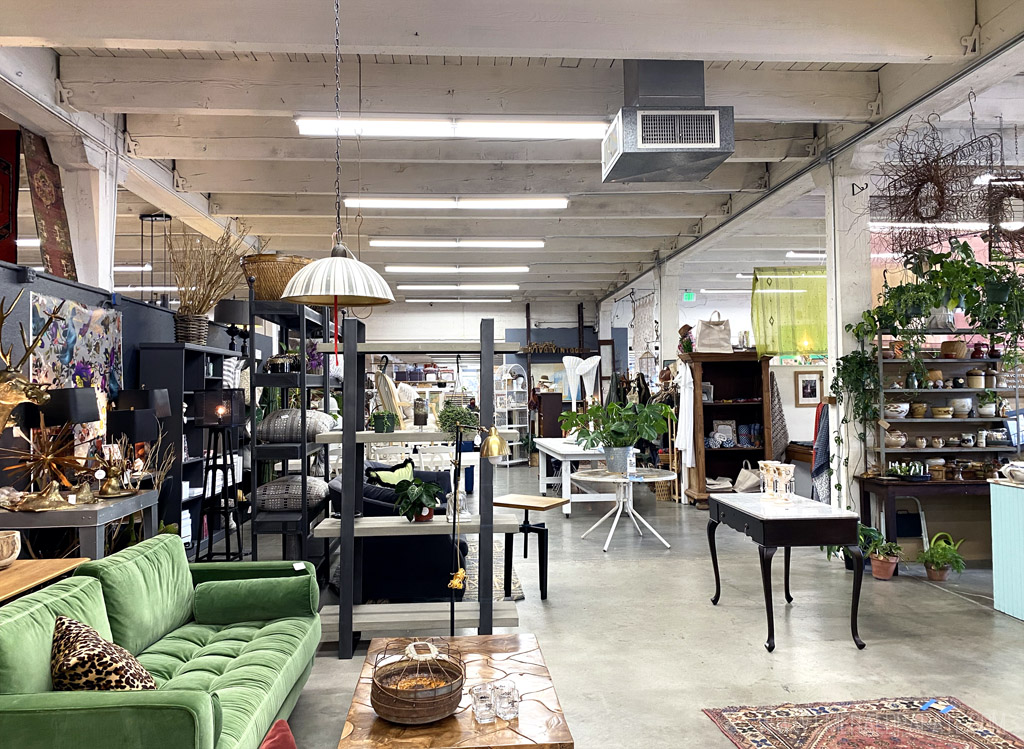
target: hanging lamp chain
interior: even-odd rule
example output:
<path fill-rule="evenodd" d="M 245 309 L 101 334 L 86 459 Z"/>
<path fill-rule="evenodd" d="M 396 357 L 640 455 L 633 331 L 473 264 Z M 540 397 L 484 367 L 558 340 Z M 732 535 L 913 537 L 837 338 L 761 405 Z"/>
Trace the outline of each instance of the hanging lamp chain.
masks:
<path fill-rule="evenodd" d="M 341 107 L 340 103 L 341 93 L 341 57 L 340 34 L 340 0 L 334 0 L 335 26 L 335 56 L 334 67 L 336 87 L 335 94 L 336 131 L 335 136 L 335 195 L 336 229 L 335 243 L 339 245 L 342 241 L 341 204 L 341 140 L 340 129 Z"/>

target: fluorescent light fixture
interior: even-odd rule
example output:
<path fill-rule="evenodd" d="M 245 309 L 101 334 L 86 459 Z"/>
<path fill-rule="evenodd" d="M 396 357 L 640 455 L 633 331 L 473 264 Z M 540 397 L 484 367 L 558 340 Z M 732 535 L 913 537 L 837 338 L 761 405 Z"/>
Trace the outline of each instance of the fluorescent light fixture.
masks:
<path fill-rule="evenodd" d="M 869 221 L 869 229 L 873 231 L 884 231 L 888 229 L 930 229 L 972 232 L 979 232 L 986 231 L 989 227 L 988 222 L 976 221 L 952 222 L 905 222 L 883 221 Z"/>
<path fill-rule="evenodd" d="M 405 301 L 409 303 L 426 303 L 430 304 L 439 303 L 487 303 L 492 304 L 507 303 L 511 303 L 512 299 L 500 299 L 468 298 L 464 299 L 460 298 L 437 298 L 433 299 L 406 299 Z"/>
<path fill-rule="evenodd" d="M 114 272 L 148 272 L 153 270 L 153 266 L 148 262 L 142 265 L 116 265 L 112 268 Z"/>
<path fill-rule="evenodd" d="M 463 198 L 457 197 L 435 198 L 407 197 L 363 197 L 359 198 L 345 198 L 343 202 L 347 208 L 385 209 L 456 210 L 563 210 L 568 207 L 569 201 L 568 197 L 514 197 L 492 198 Z"/>
<path fill-rule="evenodd" d="M 385 267 L 385 272 L 390 273 L 444 274 L 478 274 L 527 273 L 531 270 L 529 266 L 414 266 L 390 265 Z"/>
<path fill-rule="evenodd" d="M 24 239 L 16 239 L 16 247 L 37 248 L 41 247 L 41 240 L 38 238 L 28 238 Z"/>
<path fill-rule="evenodd" d="M 754 293 L 765 294 L 787 294 L 806 293 L 807 289 L 757 289 Z"/>
<path fill-rule="evenodd" d="M 545 247 L 545 240 L 478 239 L 390 239 L 377 238 L 369 240 L 369 247 L 394 248 L 462 248 L 485 249 L 541 249 Z"/>
<path fill-rule="evenodd" d="M 743 280 L 750 280 L 754 278 L 753 274 L 740 273 L 736 273 L 735 278 Z"/>
<path fill-rule="evenodd" d="M 896 253 L 888 252 L 881 252 L 877 253 L 872 253 L 871 256 L 872 259 L 893 259 L 897 257 Z"/>
<path fill-rule="evenodd" d="M 785 279 L 808 278 L 826 278 L 826 274 L 802 274 L 796 275 L 784 274 L 769 274 L 767 275 L 759 275 L 759 278 L 774 279 Z"/>
<path fill-rule="evenodd" d="M 823 253 L 806 252 L 796 251 L 788 251 L 785 257 L 788 259 L 802 259 L 825 260 L 827 256 Z"/>
<path fill-rule="evenodd" d="M 401 291 L 427 291 L 450 290 L 473 291 L 514 291 L 519 290 L 519 284 L 403 284 L 398 284 L 397 289 Z"/>
<path fill-rule="evenodd" d="M 713 295 L 736 294 L 750 294 L 752 289 L 708 289 L 702 288 L 699 293 Z"/>
<path fill-rule="evenodd" d="M 1002 184 L 1013 184 L 1017 185 L 1024 184 L 1024 180 L 1002 177 L 989 173 L 985 173 L 975 178 L 973 182 L 974 185 L 983 186 L 987 185 L 994 181 L 997 181 Z"/>
<path fill-rule="evenodd" d="M 115 286 L 113 291 L 126 293 L 133 292 L 171 292 L 179 290 L 177 286 L 130 286 Z"/>
<path fill-rule="evenodd" d="M 474 120 L 455 118 L 418 118 L 297 117 L 295 121 L 301 135 L 315 136 L 429 138 L 466 138 L 524 140 L 574 139 L 601 140 L 607 132 L 608 124 L 602 121 L 536 121 L 505 119 Z"/>

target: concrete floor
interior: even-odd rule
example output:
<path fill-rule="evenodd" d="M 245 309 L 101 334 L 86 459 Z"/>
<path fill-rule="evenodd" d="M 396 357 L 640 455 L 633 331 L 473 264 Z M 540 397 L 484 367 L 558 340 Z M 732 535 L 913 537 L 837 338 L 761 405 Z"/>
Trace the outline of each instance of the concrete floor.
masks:
<path fill-rule="evenodd" d="M 551 531 L 549 600 L 538 599 L 536 559 L 523 560 L 518 539 L 516 565 L 527 598 L 518 603 L 521 631 L 537 634 L 578 748 L 634 749 L 733 746 L 700 710 L 709 707 L 901 697 L 954 695 L 1011 732 L 1024 737 L 1024 713 L 1018 706 L 1024 690 L 1024 624 L 991 609 L 991 571 L 967 571 L 960 581 L 942 586 L 926 582 L 918 565 L 904 566 L 900 577 L 885 583 L 866 575 L 860 611 L 860 633 L 868 647 L 859 652 L 850 639 L 848 622 L 852 575 L 816 549 L 793 550 L 792 606 L 783 601 L 781 552 L 775 566 L 776 651 L 770 654 L 763 648 L 766 626 L 756 546 L 742 535 L 722 526 L 717 535 L 723 586 L 720 605 L 712 607 L 713 580 L 705 532 L 707 513 L 685 505 L 655 501 L 650 492 L 637 490 L 637 508 L 673 546 L 669 551 L 648 535 L 640 539 L 629 523 L 621 523 L 608 553 L 601 553 L 604 535 L 578 536 L 606 511 L 607 504 L 574 505 L 571 519 L 554 510 L 544 515 Z M 334 749 L 338 742 L 365 650 L 349 662 L 330 655 L 320 657 L 289 721 L 301 749 Z M 495 495 L 509 491 L 536 492 L 536 469 L 518 467 L 497 472 Z"/>

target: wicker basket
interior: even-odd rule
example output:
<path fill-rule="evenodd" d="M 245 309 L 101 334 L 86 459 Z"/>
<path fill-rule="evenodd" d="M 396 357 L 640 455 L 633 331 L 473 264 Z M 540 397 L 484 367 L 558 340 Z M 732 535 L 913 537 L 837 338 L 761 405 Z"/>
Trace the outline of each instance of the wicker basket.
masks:
<path fill-rule="evenodd" d="M 963 359 L 967 357 L 968 349 L 966 343 L 962 341 L 945 341 L 941 343 L 940 350 L 942 358 L 951 359 Z"/>
<path fill-rule="evenodd" d="M 461 701 L 465 679 L 465 666 L 458 652 L 448 649 L 442 654 L 430 643 L 418 642 L 408 646 L 405 652 L 424 653 L 423 648 L 430 648 L 433 654 L 417 655 L 418 661 L 401 654 L 401 644 L 389 643 L 376 659 L 370 693 L 371 705 L 378 716 L 390 722 L 405 725 L 423 725 L 447 718 L 456 712 Z M 414 682 L 422 679 L 433 683 L 420 686 L 401 686 L 404 678 Z"/>
<path fill-rule="evenodd" d="M 281 255 L 265 253 L 245 256 L 241 261 L 245 278 L 254 277 L 254 296 L 257 301 L 279 301 L 288 282 L 302 267 L 312 262 L 312 258 L 294 255 Z"/>
<path fill-rule="evenodd" d="M 176 313 L 174 317 L 175 339 L 176 343 L 186 343 L 206 346 L 210 319 L 205 316 Z"/>

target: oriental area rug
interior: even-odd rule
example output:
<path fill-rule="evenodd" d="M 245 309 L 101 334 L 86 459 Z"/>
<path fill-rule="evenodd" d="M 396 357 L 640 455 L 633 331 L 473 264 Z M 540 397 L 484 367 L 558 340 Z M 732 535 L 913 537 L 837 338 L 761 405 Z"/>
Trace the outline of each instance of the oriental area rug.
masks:
<path fill-rule="evenodd" d="M 954 698 L 942 697 L 932 701 L 951 708 L 944 712 L 932 707 L 921 709 L 930 699 L 902 698 L 844 702 L 797 704 L 757 707 L 733 707 L 703 710 L 734 744 L 742 749 L 828 749 L 838 747 L 846 749 L 1024 749 L 1024 742 L 1001 728 Z"/>

